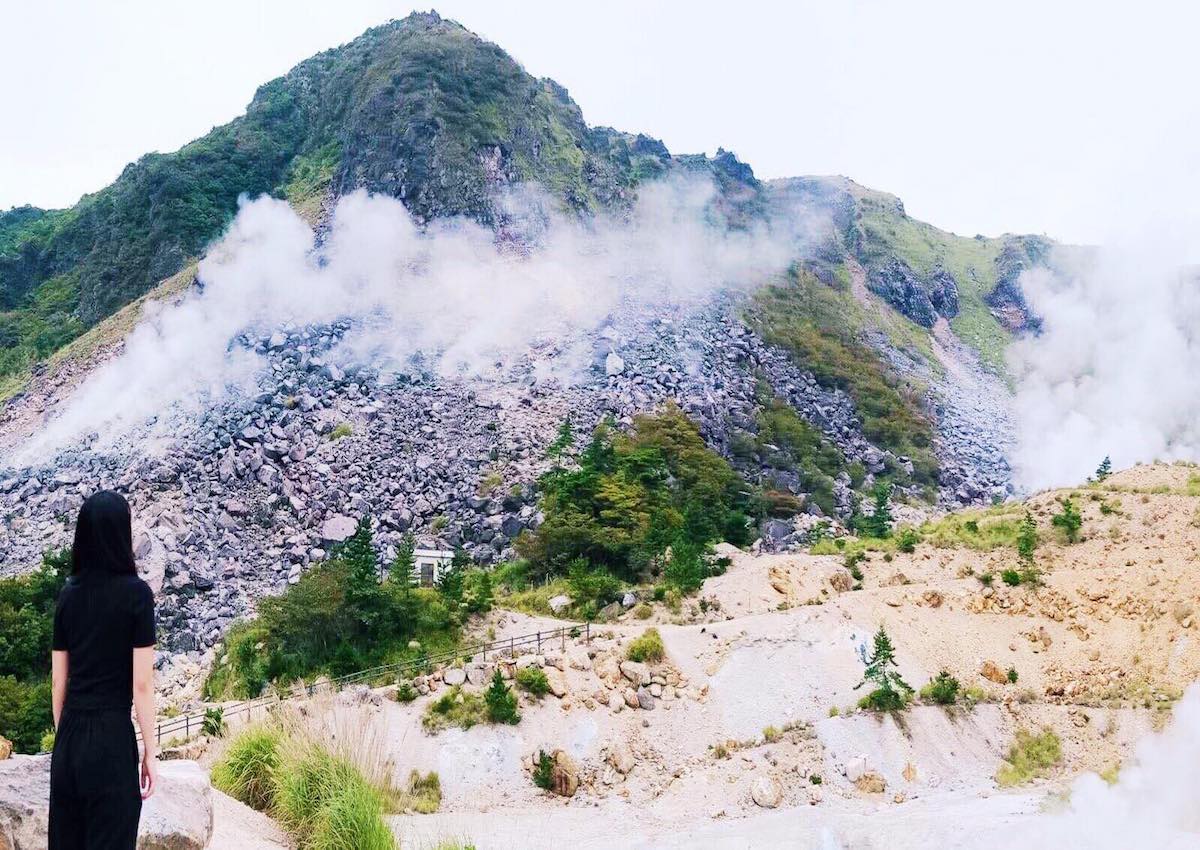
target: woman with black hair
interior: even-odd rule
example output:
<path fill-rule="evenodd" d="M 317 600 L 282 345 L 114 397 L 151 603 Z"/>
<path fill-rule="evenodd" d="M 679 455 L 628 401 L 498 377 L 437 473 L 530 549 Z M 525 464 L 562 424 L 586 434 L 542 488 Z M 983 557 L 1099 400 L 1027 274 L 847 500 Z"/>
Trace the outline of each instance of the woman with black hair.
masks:
<path fill-rule="evenodd" d="M 138 577 L 133 556 L 130 511 L 127 501 L 116 492 L 99 491 L 87 499 L 79 512 L 72 551 L 72 574 L 59 595 L 53 625 L 52 680 L 56 738 L 52 757 L 49 823 L 49 850 L 135 850 L 142 801 L 153 794 L 157 780 L 153 675 L 155 633 L 153 595 L 148 585 Z M 144 747 L 139 772 L 137 743 L 130 717 L 131 701 L 136 711 Z"/>

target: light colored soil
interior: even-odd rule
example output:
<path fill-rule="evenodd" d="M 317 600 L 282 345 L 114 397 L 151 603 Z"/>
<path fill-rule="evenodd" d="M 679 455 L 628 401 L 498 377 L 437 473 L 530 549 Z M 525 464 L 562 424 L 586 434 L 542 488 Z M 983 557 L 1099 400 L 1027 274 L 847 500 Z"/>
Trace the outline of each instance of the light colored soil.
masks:
<path fill-rule="evenodd" d="M 214 832 L 207 850 L 291 850 L 294 846 L 276 823 L 266 816 L 214 789 L 213 793 L 214 809 Z"/>
<path fill-rule="evenodd" d="M 1008 848 L 1013 835 L 1040 835 L 1046 814 L 1077 775 L 1129 763 L 1136 745 L 1168 722 L 1175 699 L 1200 673 L 1193 609 L 1200 601 L 1198 497 L 1190 466 L 1156 466 L 1120 473 L 1096 488 L 1039 494 L 1028 501 L 1045 539 L 1036 556 L 1046 576 L 1042 588 L 1006 587 L 999 571 L 1017 565 L 1013 550 L 937 549 L 922 543 L 913 554 L 873 555 L 863 565 L 863 589 L 838 592 L 829 580 L 843 571 L 839 556 L 731 554 L 733 565 L 675 613 L 658 606 L 649 621 L 627 614 L 617 623 L 593 629 L 591 644 L 568 642 L 563 674 L 568 691 L 564 698 L 522 699 L 520 725 L 426 733 L 420 717 L 436 693 L 407 704 L 341 696 L 311 708 L 378 740 L 399 783 L 413 769 L 439 772 L 444 800 L 439 814 L 393 818 L 406 849 L 428 847 L 447 837 L 472 843 L 481 850 L 550 847 L 717 848 Z M 897 716 L 856 711 L 862 668 L 859 651 L 882 623 L 895 643 L 902 676 L 918 688 L 944 668 L 985 698 L 972 707 L 915 706 Z M 615 662 L 650 623 L 660 630 L 669 658 L 653 670 L 679 686 L 651 711 L 610 708 Z M 1063 759 L 1047 776 L 1015 791 L 999 791 L 994 778 L 1019 729 L 1052 729 L 1062 741 Z M 579 764 L 580 790 L 567 801 L 533 787 L 527 761 L 537 749 L 566 750 Z M 1084 515 L 1083 540 L 1070 546 L 1059 541 L 1049 519 L 1069 492 Z M 505 612 L 488 619 L 497 638 L 556 628 L 558 621 Z M 751 799 L 751 785 L 765 776 L 782 789 L 779 809 L 761 809 Z M 1169 824 L 1155 849 L 1197 846 L 1196 837 Z M 883 779 L 884 793 L 864 791 L 849 778 L 864 768 Z M 613 770 L 608 757 L 624 745 L 636 764 L 626 777 Z M 1020 674 L 1016 684 L 993 682 L 981 675 L 985 663 Z M 986 571 L 998 577 L 989 591 L 976 576 Z M 780 730 L 777 740 L 764 740 L 768 725 Z M 562 647 L 547 646 L 550 661 Z"/>

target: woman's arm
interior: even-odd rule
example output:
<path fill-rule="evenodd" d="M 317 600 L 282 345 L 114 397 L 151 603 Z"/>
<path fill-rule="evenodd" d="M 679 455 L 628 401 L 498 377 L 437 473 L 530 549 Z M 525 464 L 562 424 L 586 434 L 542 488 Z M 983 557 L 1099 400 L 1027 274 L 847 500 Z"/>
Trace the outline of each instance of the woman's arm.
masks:
<path fill-rule="evenodd" d="M 155 735 L 155 724 L 156 718 L 153 673 L 155 652 L 153 646 L 133 648 L 133 701 L 139 727 L 142 735 L 143 751 L 141 770 L 141 794 L 143 799 L 147 799 L 153 794 L 157 780 L 157 741 Z"/>
<path fill-rule="evenodd" d="M 52 650 L 52 707 L 54 728 L 58 729 L 66 696 L 69 671 L 69 658 L 67 650 Z"/>

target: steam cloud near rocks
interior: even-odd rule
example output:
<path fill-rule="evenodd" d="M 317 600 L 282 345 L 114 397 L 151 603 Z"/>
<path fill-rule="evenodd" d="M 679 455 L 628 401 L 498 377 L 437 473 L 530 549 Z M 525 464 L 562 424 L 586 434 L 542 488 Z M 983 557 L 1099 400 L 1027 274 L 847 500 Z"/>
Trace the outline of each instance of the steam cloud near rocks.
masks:
<path fill-rule="evenodd" d="M 1138 847 L 1159 850 L 1181 850 L 1195 846 L 1200 829 L 1200 808 L 1197 804 L 1197 790 L 1200 786 L 1200 684 L 1193 684 L 1176 706 L 1171 724 L 1161 733 L 1148 736 L 1138 744 L 1133 760 L 1122 766 L 1116 784 L 1110 785 L 1094 773 L 1085 775 L 1074 783 L 1066 811 L 1036 818 L 1026 826 L 1004 836 L 994 849 L 1021 847 L 1030 850 L 1059 850 L 1072 847 L 1091 850 L 1131 850 Z"/>
<path fill-rule="evenodd" d="M 1196 270 L 1188 268 L 1181 240 L 1133 238 L 1134 228 L 1122 239 L 1095 250 L 1058 249 L 1047 268 L 1034 268 L 1023 273 L 1021 283 L 1034 312 L 1044 319 L 1042 333 L 1013 344 L 1009 361 L 1016 384 L 1015 405 L 1018 434 L 1013 464 L 1019 486 L 1030 489 L 1079 484 L 1109 455 L 1116 469 L 1154 460 L 1194 459 L 1200 455 L 1200 287 Z"/>
<path fill-rule="evenodd" d="M 62 414 L 20 454 L 23 462 L 43 459 L 84 435 L 96 432 L 101 447 L 166 412 L 201 409 L 232 389 L 251 391 L 265 359 L 236 341 L 246 331 L 270 334 L 271 329 L 355 319 L 355 327 L 329 357 L 338 363 L 367 362 L 403 371 L 412 360 L 443 376 L 488 376 L 523 354 L 534 341 L 558 337 L 564 344 L 563 376 L 587 363 L 579 332 L 597 329 L 618 310 L 698 305 L 722 288 L 754 288 L 797 256 L 803 235 L 794 222 L 781 229 L 731 230 L 714 222 L 711 204 L 716 190 L 709 180 L 681 179 L 647 185 L 629 215 L 585 222 L 546 212 L 552 204 L 537 196 L 515 194 L 507 200 L 521 238 L 507 241 L 480 225 L 459 218 L 418 227 L 399 200 L 358 192 L 342 198 L 335 210 L 329 232 L 319 246 L 313 230 L 284 202 L 266 197 L 243 201 L 227 234 L 209 250 L 198 271 L 201 285 L 174 306 L 150 308 L 119 356 L 101 368 L 73 395 Z"/>

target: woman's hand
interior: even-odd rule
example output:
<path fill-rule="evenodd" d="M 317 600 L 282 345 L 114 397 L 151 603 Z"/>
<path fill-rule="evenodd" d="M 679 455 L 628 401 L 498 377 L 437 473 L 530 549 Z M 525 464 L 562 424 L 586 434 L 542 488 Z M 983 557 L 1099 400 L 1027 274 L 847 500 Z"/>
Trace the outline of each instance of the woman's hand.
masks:
<path fill-rule="evenodd" d="M 156 757 L 151 752 L 146 752 L 141 760 L 140 775 L 140 784 L 141 798 L 145 800 L 150 798 L 156 790 L 158 774 Z"/>

